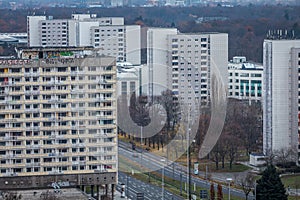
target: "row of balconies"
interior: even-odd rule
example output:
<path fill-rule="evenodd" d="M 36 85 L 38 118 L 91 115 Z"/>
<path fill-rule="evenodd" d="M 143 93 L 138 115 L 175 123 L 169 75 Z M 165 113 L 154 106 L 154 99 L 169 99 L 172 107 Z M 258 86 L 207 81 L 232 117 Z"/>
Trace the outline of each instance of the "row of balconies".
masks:
<path fill-rule="evenodd" d="M 28 113 L 36 113 L 49 112 L 53 112 L 57 111 L 62 112 L 66 112 L 70 111 L 70 108 L 60 108 L 57 106 L 56 108 L 52 108 L 34 109 L 9 109 L 1 110 L 0 114 L 13 114 Z M 100 107 L 85 107 L 84 111 L 112 111 L 116 110 L 116 107 L 114 106 L 102 106 Z M 75 108 L 71 111 L 75 111 L 78 109 L 76 108 Z M 77 110 L 80 111 L 80 109 Z"/>
<path fill-rule="evenodd" d="M 0 137 L 0 140 L 5 141 L 11 142 L 16 141 L 24 141 L 29 139 L 30 140 L 42 140 L 54 138 L 59 138 L 62 136 L 66 139 L 78 139 L 78 133 L 74 134 L 72 133 L 71 135 L 71 130 L 67 130 L 69 131 L 69 133 L 63 134 L 58 134 L 58 132 L 54 131 L 50 134 L 52 135 L 43 135 L 43 133 L 41 131 L 39 135 L 26 135 L 25 137 L 25 133 L 20 136 L 11 136 L 12 134 L 11 132 L 10 134 L 4 131 L 2 131 L 2 133 L 6 133 L 6 136 L 2 137 Z M 116 135 L 117 134 L 113 132 L 111 133 L 103 133 L 105 132 L 101 129 L 95 129 L 99 131 L 95 133 L 89 133 L 83 132 L 85 133 L 80 133 L 80 137 L 87 138 L 87 139 L 91 139 L 114 138 Z"/>
<path fill-rule="evenodd" d="M 50 158 L 59 158 L 66 157 L 70 158 L 76 156 L 84 157 L 88 158 L 90 156 L 103 156 L 101 157 L 108 156 L 117 156 L 117 151 L 115 150 L 108 152 L 89 152 L 87 147 L 87 149 L 80 151 L 79 152 L 79 148 L 76 152 L 71 152 L 71 148 L 70 151 L 70 152 L 59 155 L 59 153 L 34 153 L 13 154 L 11 153 L 4 155 L 0 155 L 0 159 L 4 160 L 27 159 Z M 24 150 L 24 148 L 22 149 L 16 149 L 19 150 Z M 6 149 L 1 149 L 1 151 L 5 150 Z M 32 150 L 27 148 L 26 150 Z M 62 148 L 60 147 L 62 146 L 58 147 L 56 148 Z M 50 148 L 48 144 L 47 147 L 49 147 Z M 53 146 L 50 147 L 53 148 Z M 116 142 L 115 145 L 116 147 Z M 95 146 L 90 146 L 93 147 Z M 97 146 L 100 147 L 102 146 Z M 75 148 L 77 147 L 72 147 Z M 80 147 L 83 148 L 85 147 Z"/>
<path fill-rule="evenodd" d="M 62 126 L 47 126 L 29 127 L 9 127 L 5 128 L 5 131 L 9 132 L 16 131 L 40 131 L 57 130 L 80 130 L 91 129 L 108 128 L 113 128 L 117 125 L 113 124 L 99 124 L 95 125 L 87 125 L 85 128 L 84 126 L 80 127 L 76 126 L 70 127 L 70 125 Z"/>
<path fill-rule="evenodd" d="M 49 99 L 45 99 L 27 100 L 23 100 L 25 99 L 19 100 L 0 100 L 0 105 L 6 105 L 23 104 L 27 104 L 31 103 L 42 104 L 48 103 L 52 104 L 52 107 L 55 108 L 62 108 L 57 105 L 57 106 L 54 105 L 53 104 L 70 103 L 79 102 L 77 103 L 84 102 L 98 102 L 102 103 L 107 102 L 114 102 L 115 100 L 115 98 L 108 97 L 106 98 L 102 97 L 92 98 L 85 97 L 83 98 L 71 98 L 61 99 L 57 98 Z M 107 91 L 107 93 L 101 93 L 104 94 L 111 93 L 111 91 Z M 64 92 L 63 94 L 65 94 Z"/>
<path fill-rule="evenodd" d="M 59 84 L 55 84 L 48 81 L 49 82 L 41 81 L 31 81 L 13 82 L 1 82 L 0 86 L 9 86 L 7 87 L 16 86 L 44 86 L 44 85 L 48 86 L 65 85 L 67 86 L 76 84 L 77 85 L 85 85 L 93 83 L 105 85 L 109 84 L 113 84 L 117 82 L 113 79 L 106 80 L 104 79 L 102 80 L 75 80 L 73 81 L 69 80 L 62 82 L 62 80 Z"/>
<path fill-rule="evenodd" d="M 54 145 L 58 145 L 62 146 L 65 148 L 69 148 L 94 147 L 105 147 L 112 146 L 116 144 L 116 142 L 114 142 L 115 138 L 116 137 L 108 138 L 110 139 L 104 138 L 103 139 L 103 140 L 96 142 L 98 143 L 90 142 L 84 142 L 78 143 L 78 141 L 77 140 L 74 144 L 74 140 L 78 139 L 78 135 L 77 134 L 77 138 L 73 135 L 67 135 L 62 137 L 53 139 L 54 138 L 49 138 L 39 139 L 44 144 L 38 144 L 30 145 L 22 144 L 22 141 L 25 142 L 25 140 L 20 140 L 20 139 L 14 142 L 19 142 L 19 146 L 14 143 L 12 143 L 6 146 L 0 146 L 0 149 L 9 150 L 31 149 L 35 149 L 50 148 L 48 147 Z M 82 135 L 80 135 L 80 138 L 85 139 L 93 139 L 94 137 L 89 136 L 85 138 L 82 133 Z M 107 140 L 109 141 L 104 141 Z"/>
<path fill-rule="evenodd" d="M 37 167 L 41 167 L 39 168 L 47 167 L 51 167 L 66 166 L 79 165 L 85 165 L 85 166 L 89 165 L 93 165 L 110 164 L 116 164 L 117 159 L 113 159 L 111 160 L 105 160 L 87 161 L 72 161 L 48 162 L 34 163 L 30 163 L 6 164 L 2 164 L 2 168 L 18 168 Z"/>
<path fill-rule="evenodd" d="M 100 102 L 111 102 L 113 103 L 115 99 L 113 98 L 86 98 L 82 97 L 84 98 L 77 98 L 73 99 L 69 98 L 63 99 L 50 99 L 38 100 L 40 99 L 32 100 L 11 100 L 9 99 L 0 101 L 0 104 L 9 106 L 10 105 L 10 107 L 7 107 L 7 109 L 20 109 L 22 108 L 17 108 L 11 107 L 11 106 L 16 105 L 21 105 L 19 106 L 26 104 L 26 105 L 31 104 L 45 105 L 47 106 L 42 109 L 59 108 L 70 108 L 70 106 L 68 106 L 68 103 L 77 103 Z M 27 108 L 25 109 L 31 111 L 32 108 Z M 40 109 L 40 107 L 37 107 L 33 109 Z M 51 105 L 51 107 L 46 107 L 49 105 Z M 60 104 L 64 104 L 64 106 L 62 105 Z"/>
<path fill-rule="evenodd" d="M 0 155 L 1 160 L 2 159 L 10 160 L 21 159 L 25 159 L 44 158 L 58 158 L 65 157 L 70 158 L 76 156 L 84 157 L 87 158 L 90 156 L 103 156 L 101 157 L 108 156 L 117 156 L 117 152 L 115 149 L 114 151 L 106 152 L 90 152 L 86 151 L 82 152 L 71 152 L 65 153 L 60 155 L 55 153 L 41 154 L 43 153 L 31 154 L 14 154 Z M 3 164 L 2 164 L 0 165 L 5 165 Z"/>
<path fill-rule="evenodd" d="M 71 94 L 68 92 L 68 90 L 53 90 L 56 92 L 54 92 L 50 90 L 48 91 L 38 91 L 18 92 L 11 92 L 10 95 L 21 95 L 19 96 L 27 95 L 25 96 L 34 95 L 39 95 L 37 96 L 44 95 L 50 95 L 48 94 L 55 95 L 67 95 Z M 103 94 L 114 93 L 114 90 L 112 89 L 87 89 L 83 90 L 72 90 L 71 93 L 72 94 Z M 0 104 L 13 104 L 26 103 L 30 101 L 34 101 L 39 102 L 43 101 L 43 103 L 47 103 L 44 101 L 48 101 L 50 99 L 38 99 L 24 100 L 26 99 L 18 100 L 9 100 L 9 97 L 11 96 L 6 96 L 7 100 L 2 100 L 1 99 Z M 102 98 L 98 97 L 96 100 L 96 98 L 92 99 L 93 98 L 85 97 L 81 98 L 77 97 L 78 98 L 67 98 L 63 100 L 70 100 L 70 101 L 83 99 L 84 98 L 84 101 L 91 100 L 93 101 L 98 100 L 109 100 L 108 98 L 104 99 L 104 97 Z M 115 100 L 111 98 L 110 100 L 112 101 Z"/>
<path fill-rule="evenodd" d="M 16 77 L 40 77 L 57 76 L 68 76 L 68 77 L 72 76 L 76 76 L 80 75 L 80 76 L 84 75 L 85 76 L 98 74 L 101 75 L 115 75 L 116 73 L 116 71 L 112 70 L 110 71 L 102 71 L 97 73 L 90 71 L 92 72 L 86 72 L 88 71 L 82 72 L 69 72 L 71 71 L 62 72 L 52 71 L 48 72 L 24 73 L 21 72 L 17 73 L 2 73 L 1 72 L 0 77 L 9 77 L 7 78 Z"/>
<path fill-rule="evenodd" d="M 93 173 L 96 171 L 94 170 L 89 170 L 83 169 L 85 170 L 75 170 L 61 171 L 43 172 L 30 172 L 12 173 L 0 173 L 0 177 L 4 177 L 19 176 L 29 176 L 27 175 L 34 176 L 45 175 L 62 174 L 82 174 Z M 110 169 L 104 169 L 103 171 L 101 170 L 97 170 L 97 172 L 99 171 L 104 172 L 108 172 L 108 173 L 112 172 L 116 172 L 116 169 L 114 168 Z"/>

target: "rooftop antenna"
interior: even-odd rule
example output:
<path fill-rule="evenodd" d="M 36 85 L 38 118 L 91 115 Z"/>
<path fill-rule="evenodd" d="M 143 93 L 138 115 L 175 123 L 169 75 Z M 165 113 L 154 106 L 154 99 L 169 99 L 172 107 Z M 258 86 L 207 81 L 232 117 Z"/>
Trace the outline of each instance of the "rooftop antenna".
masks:
<path fill-rule="evenodd" d="M 282 29 L 280 29 L 279 33 L 280 31 L 280 38 L 282 38 Z"/>

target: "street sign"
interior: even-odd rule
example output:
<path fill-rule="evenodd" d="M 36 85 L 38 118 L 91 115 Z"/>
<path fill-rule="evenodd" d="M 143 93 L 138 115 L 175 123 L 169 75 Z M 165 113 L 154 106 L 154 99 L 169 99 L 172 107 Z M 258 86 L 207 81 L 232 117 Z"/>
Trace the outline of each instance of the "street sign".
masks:
<path fill-rule="evenodd" d="M 204 199 L 208 198 L 208 194 L 207 190 L 200 190 L 200 199 Z"/>
<path fill-rule="evenodd" d="M 136 193 L 137 199 L 138 200 L 144 200 L 144 193 Z"/>
<path fill-rule="evenodd" d="M 194 162 L 194 174 L 197 175 L 198 175 L 199 171 L 198 169 L 199 163 L 198 162 Z"/>

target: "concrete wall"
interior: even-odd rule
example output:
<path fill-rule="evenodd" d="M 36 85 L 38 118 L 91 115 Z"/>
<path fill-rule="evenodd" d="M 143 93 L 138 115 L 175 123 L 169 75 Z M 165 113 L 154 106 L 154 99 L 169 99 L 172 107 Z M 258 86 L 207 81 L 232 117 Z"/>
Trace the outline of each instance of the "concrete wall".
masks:
<path fill-rule="evenodd" d="M 265 92 L 264 101 L 264 141 L 264 153 L 268 153 L 268 151 L 275 151 L 294 147 L 297 145 L 298 123 L 298 66 L 292 65 L 292 47 L 300 47 L 300 40 L 265 40 L 264 45 L 265 45 L 264 52 L 264 67 L 266 71 L 264 81 Z"/>
<path fill-rule="evenodd" d="M 40 46 L 40 42 L 39 27 L 39 21 L 42 20 L 46 20 L 46 16 L 28 16 L 27 19 L 27 23 L 29 26 L 28 31 L 27 29 L 28 37 L 28 45 L 29 47 Z"/>
<path fill-rule="evenodd" d="M 131 63 L 135 65 L 140 65 L 141 63 L 141 29 L 139 25 L 133 25 L 131 26 L 125 26 L 125 31 L 126 51 L 126 61 Z"/>
<path fill-rule="evenodd" d="M 46 188 L 53 188 L 52 183 L 64 182 L 65 187 L 74 187 L 84 185 L 93 185 L 112 184 L 116 184 L 117 180 L 117 172 L 106 172 L 104 173 L 100 173 L 78 174 L 64 174 L 56 175 L 34 176 L 11 177 L 0 177 L 0 186 L 1 190 L 15 190 L 17 187 L 19 190 L 23 189 Z"/>
<path fill-rule="evenodd" d="M 168 68 L 167 64 L 168 58 L 167 60 L 168 50 L 168 41 L 167 36 L 171 34 L 177 34 L 177 28 L 149 28 L 147 32 L 147 64 L 150 70 L 149 75 L 150 75 L 149 79 L 150 83 L 149 91 L 150 95 L 160 95 L 163 90 L 165 90 L 168 84 L 167 81 Z M 153 86 L 151 85 L 153 82 Z"/>
<path fill-rule="evenodd" d="M 79 37 L 78 46 L 91 46 L 91 35 L 90 37 L 91 32 L 90 31 L 92 26 L 98 26 L 99 23 L 97 22 L 89 22 L 83 21 L 85 22 L 78 22 L 78 31 Z"/>

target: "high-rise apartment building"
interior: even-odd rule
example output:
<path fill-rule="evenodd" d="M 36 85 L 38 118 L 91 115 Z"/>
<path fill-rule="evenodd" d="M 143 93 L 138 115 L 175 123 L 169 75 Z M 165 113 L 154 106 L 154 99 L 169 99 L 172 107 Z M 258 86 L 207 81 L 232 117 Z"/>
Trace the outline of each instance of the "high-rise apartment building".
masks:
<path fill-rule="evenodd" d="M 91 46 L 99 48 L 99 53 L 104 55 L 116 57 L 116 60 L 122 62 L 126 61 L 135 64 L 141 64 L 141 40 L 140 25 L 124 25 L 124 17 L 112 17 L 96 18 L 96 15 L 82 14 L 73 14 L 71 19 L 53 19 L 52 17 L 40 16 L 27 16 L 28 47 L 80 47 Z"/>
<path fill-rule="evenodd" d="M 221 33 L 201 33 L 197 34 L 184 34 L 168 35 L 168 72 L 167 77 L 168 83 L 172 89 L 173 94 L 177 95 L 179 101 L 191 104 L 196 100 L 204 104 L 210 102 L 211 82 L 211 76 L 212 69 L 223 77 L 223 83 L 227 86 L 227 74 L 228 42 L 228 35 Z"/>
<path fill-rule="evenodd" d="M 171 82 L 167 78 L 168 71 L 170 67 L 168 64 L 168 57 L 169 53 L 168 44 L 168 35 L 176 35 L 178 31 L 176 28 L 149 28 L 147 32 L 147 66 L 149 69 L 149 85 L 148 94 L 151 96 L 156 95 L 160 95 L 162 91 L 166 90 L 168 86 L 168 82 Z"/>
<path fill-rule="evenodd" d="M 249 100 L 249 104 L 252 101 L 261 101 L 262 97 L 262 92 L 263 70 L 263 66 L 257 63 L 249 62 L 246 59 L 246 57 L 240 56 L 235 56 L 228 64 L 228 97 L 243 100 Z"/>
<path fill-rule="evenodd" d="M 300 75 L 300 40 L 276 39 L 269 39 L 264 41 L 263 48 L 263 60 L 264 70 L 263 89 L 264 93 L 263 102 L 263 148 L 264 154 L 268 155 L 272 152 L 284 149 L 297 149 L 299 144 L 299 131 L 300 89 L 299 85 Z M 297 161 L 299 164 L 299 157 Z"/>
<path fill-rule="evenodd" d="M 149 79 L 150 85 L 148 93 L 152 96 L 155 95 L 160 95 L 162 90 L 170 89 L 177 96 L 179 101 L 191 104 L 197 100 L 207 103 L 210 101 L 211 82 L 212 70 L 221 76 L 222 82 L 227 86 L 228 35 L 221 33 L 204 33 L 186 34 L 178 33 L 177 29 L 152 28 L 148 30 L 148 39 L 147 44 L 148 52 L 148 57 Z M 155 83 L 157 87 L 153 86 Z"/>
<path fill-rule="evenodd" d="M 0 145 L 0 158 L 1 162 L 0 185 L 2 189 L 18 188 L 22 189 L 50 187 L 53 182 L 61 181 L 67 186 L 91 185 L 108 187 L 115 184 L 117 180 L 117 157 L 116 118 L 117 113 L 116 106 L 116 69 L 115 58 L 98 56 L 94 48 L 33 48 L 20 50 L 21 59 L 11 60 L 0 60 Z"/>

